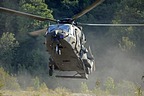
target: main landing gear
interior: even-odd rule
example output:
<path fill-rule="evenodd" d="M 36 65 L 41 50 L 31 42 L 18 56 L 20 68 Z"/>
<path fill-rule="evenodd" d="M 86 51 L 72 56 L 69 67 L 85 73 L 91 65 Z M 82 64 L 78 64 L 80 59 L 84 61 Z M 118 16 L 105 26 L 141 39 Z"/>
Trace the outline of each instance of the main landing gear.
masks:
<path fill-rule="evenodd" d="M 49 76 L 52 76 L 54 71 L 54 63 L 52 59 L 50 57 L 49 60 Z"/>
<path fill-rule="evenodd" d="M 49 66 L 49 76 L 52 76 L 53 74 L 53 70 L 52 66 Z"/>

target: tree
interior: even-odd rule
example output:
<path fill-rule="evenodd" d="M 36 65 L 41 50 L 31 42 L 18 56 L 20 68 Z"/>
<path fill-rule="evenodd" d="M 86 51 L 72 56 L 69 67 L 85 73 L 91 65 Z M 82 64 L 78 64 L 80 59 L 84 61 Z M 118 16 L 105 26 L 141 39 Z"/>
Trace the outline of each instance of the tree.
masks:
<path fill-rule="evenodd" d="M 11 63 L 13 59 L 13 55 L 14 55 L 16 50 L 15 50 L 19 45 L 19 43 L 16 39 L 14 34 L 13 33 L 5 32 L 7 33 L 3 33 L 2 37 L 0 39 L 0 51 L 1 49 L 0 56 L 0 61 L 3 62 L 3 67 L 4 67 L 9 70 L 12 70 L 13 69 Z"/>
<path fill-rule="evenodd" d="M 48 10 L 48 6 L 42 1 L 44 0 L 21 0 L 20 5 L 20 11 L 29 13 L 40 16 L 46 18 L 51 18 L 51 19 L 53 18 L 52 13 L 52 12 L 49 8 Z M 17 35 L 18 40 L 24 39 L 24 41 L 26 37 L 28 39 L 27 33 L 33 31 L 43 28 L 47 27 L 48 26 L 48 22 L 43 22 L 36 20 L 24 17 L 18 17 L 18 22 L 19 26 L 18 27 L 18 31 L 19 33 Z"/>
<path fill-rule="evenodd" d="M 6 14 L 1 13 L 0 16 L 0 22 L 1 20 L 0 27 L 0 36 L 1 36 L 3 32 L 11 32 L 16 33 L 17 31 L 17 26 L 16 17 L 12 15 Z M 0 2 L 0 6 L 13 9 L 18 9 L 18 0 L 1 0 Z"/>
<path fill-rule="evenodd" d="M 115 42 L 114 44 L 119 46 L 120 48 L 131 51 L 134 51 L 134 48 L 136 53 L 137 49 L 141 50 L 138 52 L 140 53 L 144 53 L 143 45 L 142 43 L 144 40 L 143 35 L 144 37 L 144 31 L 142 27 L 119 27 L 115 28 L 111 28 L 110 32 L 111 31 L 112 33 L 111 34 L 113 37 L 113 41 Z M 114 20 L 111 22 L 116 23 L 143 23 L 144 17 L 144 12 L 143 8 L 144 8 L 143 6 L 144 2 L 143 0 L 122 0 L 120 4 L 119 5 L 118 10 L 115 14 Z"/>
<path fill-rule="evenodd" d="M 42 22 L 35 20 L 27 18 L 21 17 L 19 17 L 19 21 L 18 21 L 20 25 L 18 26 L 19 28 L 19 34 L 17 34 L 17 37 L 20 42 L 20 47 L 19 47 L 15 57 L 15 63 L 17 64 L 19 71 L 24 68 L 28 70 L 31 74 L 38 74 L 38 71 L 36 70 L 42 70 L 41 72 L 47 71 L 46 70 L 47 66 L 46 66 L 48 61 L 45 59 L 45 55 L 46 54 L 45 50 L 43 47 L 39 47 L 42 45 L 42 36 L 38 37 L 31 37 L 26 34 L 27 33 L 31 31 L 36 30 L 47 27 L 48 26 L 48 22 Z M 21 2 L 21 5 L 20 10 L 25 12 L 41 16 L 47 18 L 53 18 L 52 14 L 52 11 L 48 9 L 46 4 L 45 4 L 43 0 L 24 0 L 24 2 Z M 42 52 L 44 52 L 45 54 L 43 54 L 42 56 Z"/>
<path fill-rule="evenodd" d="M 19 44 L 19 47 L 14 48 L 10 51 L 12 51 L 12 56 L 8 54 L 11 52 L 6 51 L 2 53 L 1 52 L 1 57 L 4 53 L 7 56 L 3 56 L 5 57 L 0 59 L 4 59 L 0 62 L 5 61 L 5 59 L 10 59 L 5 62 L 2 64 L 10 66 L 11 65 L 10 71 L 11 73 L 13 69 L 14 74 L 21 70 L 26 69 L 27 69 L 33 73 L 34 73 L 34 66 L 38 66 L 38 63 L 43 67 L 37 67 L 46 69 L 47 59 L 44 59 L 45 54 L 42 56 L 41 52 L 36 50 L 43 50 L 42 52 L 44 51 L 41 46 L 42 42 L 43 39 L 39 39 L 42 37 L 33 38 L 27 35 L 27 33 L 32 31 L 35 30 L 47 27 L 48 23 L 46 22 L 42 22 L 24 17 L 17 16 L 13 15 L 0 14 L 0 18 L 4 24 L 0 23 L 1 32 L 7 32 L 7 30 L 11 30 L 11 32 L 15 34 L 16 38 L 16 42 L 17 40 Z M 52 11 L 48 9 L 47 5 L 44 2 L 44 0 L 21 0 L 19 1 L 15 0 L 14 2 L 10 0 L 4 0 L 6 1 L 2 1 L 2 2 L 0 5 L 6 7 L 29 13 L 41 16 L 47 18 L 53 18 L 52 13 Z M 37 58 L 35 58 L 34 54 L 38 54 L 36 56 Z M 38 58 L 41 58 L 37 61 L 35 60 Z M 9 61 L 9 65 L 5 63 Z M 34 60 L 36 62 L 38 62 L 34 64 Z M 8 41 L 5 42 L 8 43 Z M 9 5 L 11 6 L 6 6 Z M 8 27 L 7 25 L 8 23 Z M 9 18 L 11 19 L 8 19 Z M 42 60 L 43 59 L 45 60 Z M 44 68 L 43 66 L 44 65 Z"/>

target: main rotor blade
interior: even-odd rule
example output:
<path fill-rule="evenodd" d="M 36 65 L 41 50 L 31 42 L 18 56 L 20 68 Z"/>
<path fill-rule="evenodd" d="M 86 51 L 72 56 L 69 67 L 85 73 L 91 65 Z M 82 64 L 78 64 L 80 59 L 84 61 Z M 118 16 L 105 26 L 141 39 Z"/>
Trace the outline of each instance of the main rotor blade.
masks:
<path fill-rule="evenodd" d="M 48 18 L 46 18 L 39 16 L 27 13 L 14 10 L 8 8 L 0 7 L 0 11 L 12 14 L 16 14 L 15 15 L 28 17 L 34 19 L 41 21 L 46 21 L 46 20 L 54 22 L 58 22 L 56 20 Z"/>
<path fill-rule="evenodd" d="M 48 28 L 43 29 L 31 32 L 27 33 L 31 36 L 39 36 L 39 35 L 44 33 L 48 30 L 47 29 Z"/>
<path fill-rule="evenodd" d="M 85 9 L 79 13 L 72 17 L 74 18 L 71 19 L 75 20 L 82 16 L 97 6 L 103 2 L 105 0 L 96 0 L 93 4 L 89 6 Z"/>
<path fill-rule="evenodd" d="M 90 24 L 82 23 L 78 23 L 78 25 L 82 25 L 91 26 L 105 26 L 106 28 L 106 26 L 110 27 L 114 26 L 115 27 L 122 27 L 135 26 L 139 27 L 144 26 L 144 24 Z"/>

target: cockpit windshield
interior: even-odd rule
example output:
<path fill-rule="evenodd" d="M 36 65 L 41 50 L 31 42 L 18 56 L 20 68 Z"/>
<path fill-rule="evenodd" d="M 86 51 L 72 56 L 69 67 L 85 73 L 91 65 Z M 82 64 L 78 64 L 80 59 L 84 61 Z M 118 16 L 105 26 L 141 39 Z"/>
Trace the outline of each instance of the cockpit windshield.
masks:
<path fill-rule="evenodd" d="M 55 30 L 61 30 L 65 32 L 69 32 L 70 30 L 70 26 L 69 25 L 65 25 L 61 24 L 63 25 L 53 25 L 49 26 L 48 31 L 49 33 L 54 31 Z"/>

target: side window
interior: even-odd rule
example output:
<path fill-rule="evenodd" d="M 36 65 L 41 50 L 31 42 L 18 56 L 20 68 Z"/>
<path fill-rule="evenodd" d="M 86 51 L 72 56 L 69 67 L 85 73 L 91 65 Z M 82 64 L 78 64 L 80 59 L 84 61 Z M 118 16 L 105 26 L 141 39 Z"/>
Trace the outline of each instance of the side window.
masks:
<path fill-rule="evenodd" d="M 70 26 L 68 26 L 69 30 L 69 34 L 73 36 L 74 36 L 73 26 L 68 25 Z"/>
<path fill-rule="evenodd" d="M 50 25 L 48 28 L 48 33 L 50 33 L 57 28 L 57 25 Z"/>
<path fill-rule="evenodd" d="M 73 26 L 72 25 L 73 36 L 76 36 L 76 31 L 77 29 Z"/>
<path fill-rule="evenodd" d="M 72 30 L 73 32 L 73 36 L 75 36 L 75 28 L 71 28 L 74 30 Z"/>

